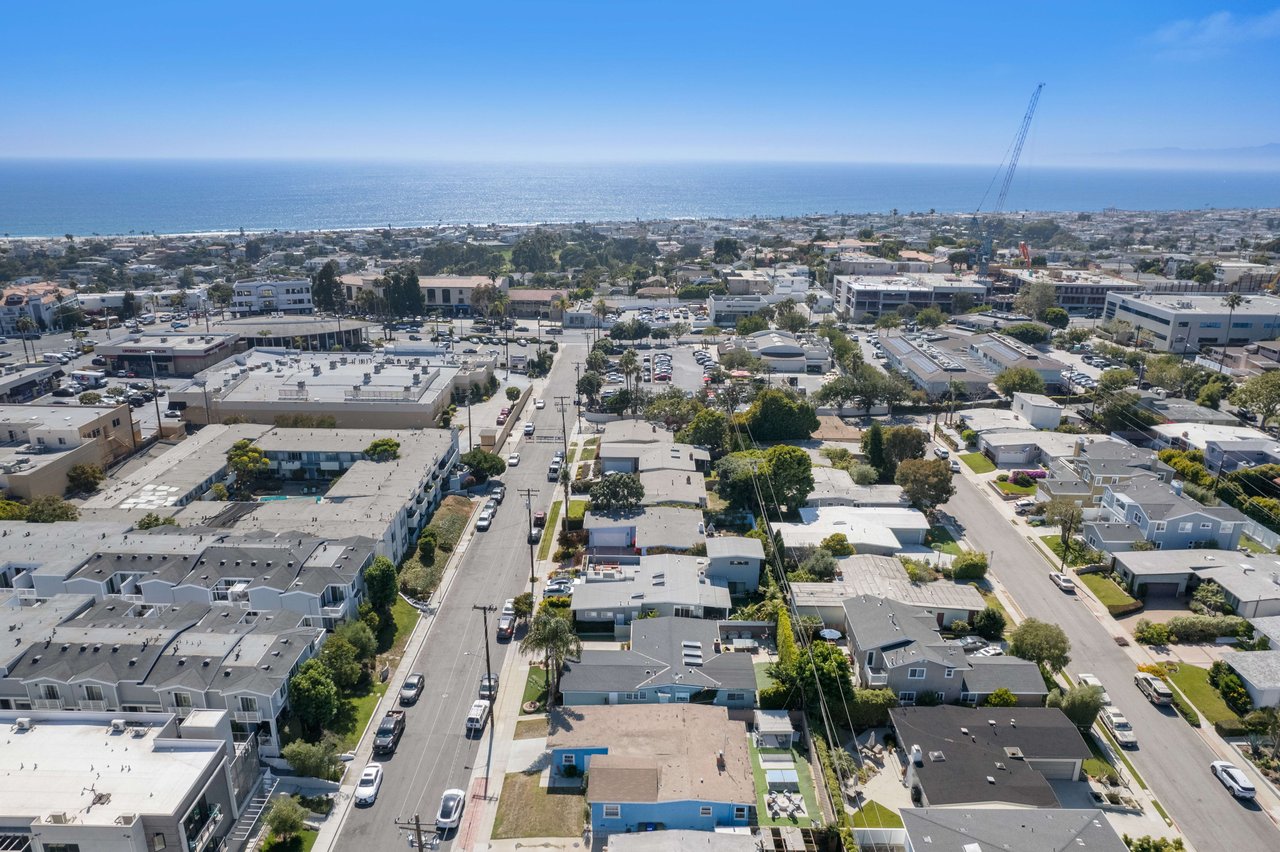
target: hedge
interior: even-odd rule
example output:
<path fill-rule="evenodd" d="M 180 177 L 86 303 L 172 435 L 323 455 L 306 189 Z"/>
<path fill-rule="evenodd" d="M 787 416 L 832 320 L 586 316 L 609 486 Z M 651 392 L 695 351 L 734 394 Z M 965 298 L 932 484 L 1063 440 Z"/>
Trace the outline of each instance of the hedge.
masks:
<path fill-rule="evenodd" d="M 1242 721 L 1217 721 L 1213 726 L 1216 733 L 1223 738 L 1246 736 L 1249 732 Z"/>
<path fill-rule="evenodd" d="M 1179 642 L 1197 643 L 1208 642 L 1220 637 L 1239 636 L 1244 632 L 1251 629 L 1248 620 L 1238 616 L 1217 616 L 1190 615 L 1186 616 L 1175 616 L 1166 623 L 1172 639 Z"/>

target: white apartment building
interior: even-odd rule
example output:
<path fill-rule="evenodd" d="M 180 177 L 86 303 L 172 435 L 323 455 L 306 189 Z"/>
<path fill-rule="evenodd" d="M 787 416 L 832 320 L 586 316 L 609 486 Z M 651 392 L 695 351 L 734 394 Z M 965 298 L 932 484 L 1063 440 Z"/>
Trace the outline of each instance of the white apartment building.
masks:
<path fill-rule="evenodd" d="M 312 282 L 306 279 L 291 280 L 260 280 L 236 282 L 233 286 L 233 294 L 230 306 L 231 313 L 236 316 L 277 313 L 292 314 L 311 314 L 314 309 L 312 298 Z"/>
<path fill-rule="evenodd" d="M 0 334 L 19 334 L 17 325 L 21 318 L 25 317 L 31 320 L 39 330 L 57 328 L 60 313 L 78 308 L 79 302 L 76 292 L 72 288 L 63 287 L 51 282 L 38 282 L 5 287 L 0 295 Z"/>
<path fill-rule="evenodd" d="M 889 276 L 835 275 L 830 284 L 835 310 L 850 317 L 875 316 L 896 310 L 904 305 L 912 305 L 917 311 L 934 305 L 944 311 L 951 311 L 955 296 L 962 294 L 972 297 L 975 304 L 984 301 L 989 288 L 975 278 L 935 273 L 913 273 Z"/>
<path fill-rule="evenodd" d="M 1129 323 L 1148 345 L 1157 351 L 1194 354 L 1212 346 L 1239 346 L 1280 337 L 1280 298 L 1269 296 L 1247 296 L 1242 304 L 1231 311 L 1219 295 L 1161 295 L 1108 292 L 1103 320 L 1119 320 Z"/>

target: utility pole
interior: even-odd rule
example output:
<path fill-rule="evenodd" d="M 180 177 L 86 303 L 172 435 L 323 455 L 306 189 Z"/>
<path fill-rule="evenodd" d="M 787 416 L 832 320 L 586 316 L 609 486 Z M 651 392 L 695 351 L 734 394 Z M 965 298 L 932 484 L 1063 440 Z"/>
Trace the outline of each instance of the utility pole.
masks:
<path fill-rule="evenodd" d="M 575 404 L 577 427 L 581 428 L 581 412 L 580 395 L 576 381 L 574 388 L 575 394 Z M 575 364 L 576 379 L 580 381 L 583 362 L 579 361 Z"/>
<path fill-rule="evenodd" d="M 481 611 L 483 622 L 483 644 L 485 652 L 486 668 L 486 674 L 490 679 L 492 676 L 489 636 L 487 621 L 487 614 L 491 611 L 496 611 L 497 607 L 490 605 L 473 605 L 471 609 Z"/>
<path fill-rule="evenodd" d="M 532 500 L 538 491 L 534 489 L 521 489 L 517 492 L 524 498 L 527 511 L 529 533 L 527 539 L 529 550 L 529 568 L 530 594 L 534 594 L 536 581 L 534 550 L 534 543 L 532 533 L 533 527 Z M 547 534 L 545 528 L 543 534 Z"/>
<path fill-rule="evenodd" d="M 419 815 L 415 814 L 411 820 L 401 820 L 397 817 L 392 823 L 399 828 L 413 831 L 415 835 L 417 849 L 425 849 L 421 821 Z"/>

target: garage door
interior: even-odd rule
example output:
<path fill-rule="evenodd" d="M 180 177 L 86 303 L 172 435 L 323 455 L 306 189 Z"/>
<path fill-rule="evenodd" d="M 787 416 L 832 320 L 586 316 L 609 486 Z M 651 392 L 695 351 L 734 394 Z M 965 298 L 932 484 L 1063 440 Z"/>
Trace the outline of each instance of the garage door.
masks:
<path fill-rule="evenodd" d="M 1077 768 L 1077 762 L 1068 760 L 1064 760 L 1042 759 L 1044 760 L 1027 761 L 1028 765 L 1040 771 L 1046 779 L 1069 780 L 1074 779 Z"/>
<path fill-rule="evenodd" d="M 1147 598 L 1158 597 L 1173 597 L 1177 595 L 1179 588 L 1179 584 L 1175 582 L 1144 583 L 1143 589 Z"/>

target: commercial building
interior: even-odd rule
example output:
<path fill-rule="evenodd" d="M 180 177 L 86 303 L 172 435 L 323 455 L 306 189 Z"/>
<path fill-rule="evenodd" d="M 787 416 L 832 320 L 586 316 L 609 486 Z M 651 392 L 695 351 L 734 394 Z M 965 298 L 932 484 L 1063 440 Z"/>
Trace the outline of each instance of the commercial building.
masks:
<path fill-rule="evenodd" d="M 329 540 L 335 532 L 372 539 L 376 553 L 397 561 L 413 543 L 450 485 L 451 472 L 458 459 L 457 430 L 428 429 L 418 430 L 275 428 L 250 424 L 228 426 L 215 424 L 200 430 L 163 456 L 92 496 L 83 507 L 88 516 L 103 519 L 135 519 L 148 512 L 176 513 L 183 526 L 216 526 L 241 531 L 291 532 Z M 267 492 L 238 503 L 212 500 L 211 489 L 217 482 L 233 487 L 235 478 L 227 464 L 227 453 L 238 440 L 248 440 L 260 449 L 270 464 L 262 479 Z M 400 443 L 400 459 L 372 462 L 362 452 L 372 441 L 387 438 Z"/>
<path fill-rule="evenodd" d="M 852 277 L 874 276 L 878 277 L 936 272 L 945 272 L 949 266 L 944 260 L 940 266 L 938 260 L 919 258 L 904 258 L 893 260 L 876 256 L 863 251 L 843 251 L 828 260 L 828 268 L 833 275 Z"/>
<path fill-rule="evenodd" d="M 393 356 L 383 352 L 346 354 L 309 352 L 261 347 L 221 361 L 198 374 L 190 385 L 170 393 L 168 407 L 180 411 L 186 421 L 203 424 L 234 418 L 270 425 L 283 419 L 301 417 L 330 419 L 339 428 L 419 429 L 432 427 L 448 406 L 455 392 L 468 392 L 472 386 L 485 384 L 493 373 L 494 359 L 490 356 Z"/>
<path fill-rule="evenodd" d="M 867 275 L 836 275 L 831 279 L 830 287 L 836 311 L 849 317 L 877 316 L 896 311 L 907 304 L 917 311 L 929 307 L 936 307 L 945 312 L 952 312 L 956 295 L 969 296 L 974 304 L 981 304 L 987 296 L 988 286 L 974 277 L 964 277 L 948 274 L 922 272 L 884 277 Z"/>
<path fill-rule="evenodd" d="M 953 384 L 957 384 L 968 396 L 981 397 L 991 394 L 990 385 L 999 373 L 1011 368 L 1025 368 L 1033 370 L 1050 386 L 1060 384 L 1064 364 L 1019 341 L 1000 333 L 976 335 L 962 335 L 939 332 L 919 333 L 905 333 L 897 331 L 882 331 L 879 337 L 888 365 L 902 373 L 916 386 L 931 396 L 939 397 L 949 393 Z"/>
<path fill-rule="evenodd" d="M 37 363 L 21 363 L 0 366 L 0 403 L 23 403 L 48 393 L 56 388 L 56 379 L 64 375 L 66 371 L 61 364 Z"/>
<path fill-rule="evenodd" d="M 67 474 L 76 465 L 92 465 L 102 468 L 133 451 L 142 440 L 140 428 L 134 423 L 129 405 L 23 406 L 0 405 L 0 487 L 12 497 L 24 499 L 47 495 L 62 496 L 68 487 Z"/>
<path fill-rule="evenodd" d="M 1007 267 L 998 272 L 1002 277 L 1020 288 L 1029 286 L 1034 283 L 1047 283 L 1053 285 L 1056 305 L 1075 315 L 1083 314 L 1096 316 L 1103 311 L 1108 301 L 1108 294 L 1138 294 L 1144 291 L 1144 285 L 1132 281 L 1098 272 L 1056 269 L 1047 270 Z"/>
<path fill-rule="evenodd" d="M 539 319 L 560 322 L 564 316 L 562 304 L 567 299 L 568 291 L 555 289 L 541 289 L 520 287 L 508 289 L 508 315 L 519 318 Z"/>
<path fill-rule="evenodd" d="M 213 331 L 238 333 L 242 347 L 290 348 L 316 352 L 329 352 L 337 350 L 359 351 L 369 347 L 371 329 L 380 328 L 373 323 L 339 317 L 296 316 L 287 317 L 271 316 L 249 317 L 220 321 L 213 326 Z"/>
<path fill-rule="evenodd" d="M 229 310 L 234 316 L 241 317 L 262 314 L 311 314 L 314 309 L 312 298 L 312 282 L 308 279 L 290 280 L 261 280 L 239 281 L 234 284 Z"/>
<path fill-rule="evenodd" d="M 734 326 L 738 320 L 751 316 L 770 306 L 770 300 L 762 295 L 712 295 L 707 298 L 708 320 L 712 326 L 725 327 Z"/>
<path fill-rule="evenodd" d="M 782 330 L 764 330 L 741 337 L 736 337 L 719 345 L 718 349 L 722 357 L 729 352 L 740 349 L 760 359 L 768 371 L 779 373 L 805 373 L 822 374 L 831 369 L 833 363 L 829 344 L 825 339 L 815 335 L 796 335 Z"/>
<path fill-rule="evenodd" d="M 0 758 L 0 848 L 30 852 L 145 852 L 180 849 L 195 852 L 220 848 L 242 811 L 257 779 L 257 762 L 252 750 L 232 740 L 227 711 L 196 711 L 179 720 L 167 713 L 42 712 L 44 711 L 0 711 L 0 723 L 10 732 Z"/>
<path fill-rule="evenodd" d="M 501 275 L 492 281 L 488 276 L 477 275 L 475 276 L 427 276 L 419 278 L 419 285 L 424 297 L 427 310 L 436 310 L 456 316 L 469 316 L 478 312 L 475 307 L 474 300 L 477 289 L 493 286 L 500 292 L 509 292 L 509 278 Z"/>
<path fill-rule="evenodd" d="M 238 333 L 221 331 L 212 334 L 167 332 L 148 332 L 131 334 L 99 343 L 94 352 L 107 360 L 107 369 L 114 371 L 130 371 L 142 376 L 151 376 L 153 363 L 157 376 L 189 377 L 226 359 L 239 350 L 241 338 Z"/>
<path fill-rule="evenodd" d="M 1195 354 L 1214 346 L 1237 346 L 1276 339 L 1280 334 L 1280 298 L 1273 296 L 1248 296 L 1233 312 L 1223 302 L 1223 296 L 1189 295 L 1159 295 L 1112 292 L 1107 296 L 1103 319 L 1121 320 L 1130 324 L 1143 341 L 1157 351 Z"/>
<path fill-rule="evenodd" d="M 8 335 L 21 333 L 18 324 L 23 317 L 29 319 L 39 331 L 59 327 L 62 314 L 79 309 L 79 301 L 75 290 L 52 282 L 6 285 L 0 293 L 0 334 Z"/>

